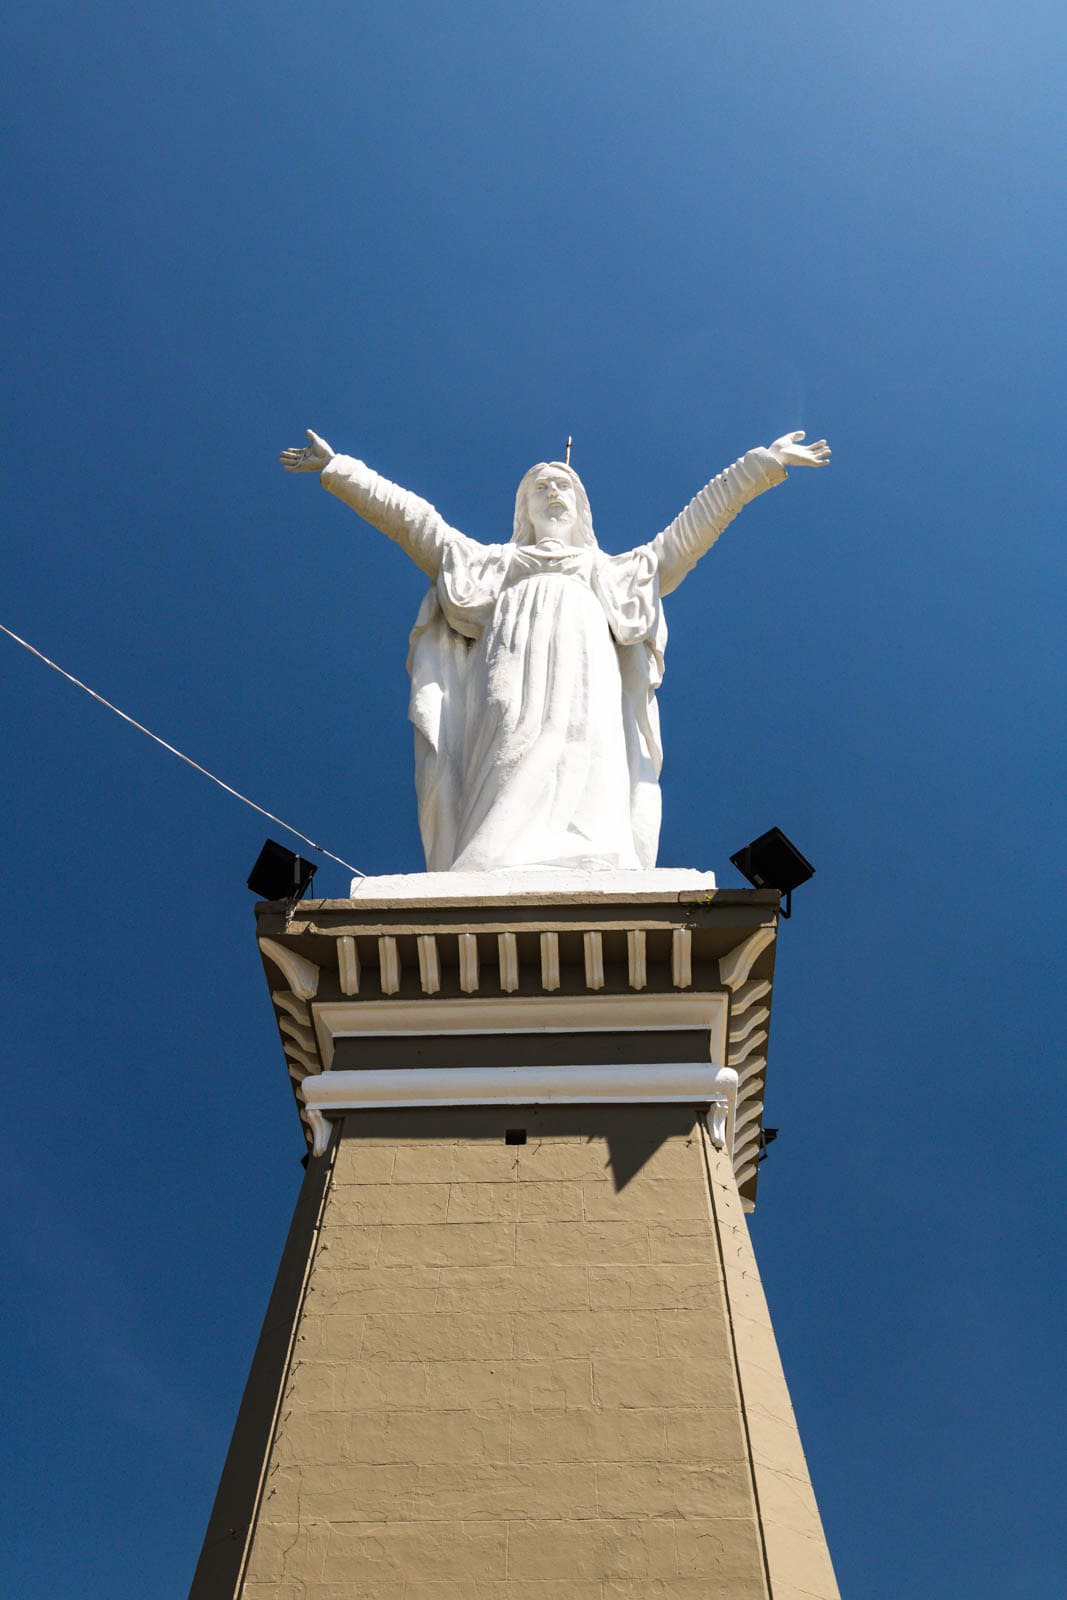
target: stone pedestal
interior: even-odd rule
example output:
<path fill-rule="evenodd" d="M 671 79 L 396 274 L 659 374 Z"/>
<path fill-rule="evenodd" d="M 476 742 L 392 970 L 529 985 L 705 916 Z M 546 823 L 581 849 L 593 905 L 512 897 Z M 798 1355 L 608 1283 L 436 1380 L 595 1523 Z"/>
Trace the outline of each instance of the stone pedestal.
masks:
<path fill-rule="evenodd" d="M 371 879 L 350 900 L 258 908 L 258 937 L 311 1156 L 191 1594 L 198 1600 L 341 1600 L 667 1600 L 671 1596 L 832 1600 L 837 1593 L 743 1216 L 755 1198 L 778 898 L 660 880 L 598 893 L 543 887 L 497 897 L 449 892 L 446 875 L 377 894 Z"/>

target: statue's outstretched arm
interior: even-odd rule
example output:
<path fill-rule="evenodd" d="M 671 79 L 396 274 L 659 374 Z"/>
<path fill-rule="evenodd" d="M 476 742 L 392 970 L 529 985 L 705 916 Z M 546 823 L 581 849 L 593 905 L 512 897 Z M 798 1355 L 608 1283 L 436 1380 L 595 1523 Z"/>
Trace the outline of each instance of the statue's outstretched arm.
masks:
<path fill-rule="evenodd" d="M 822 466 L 829 461 L 830 451 L 824 439 L 808 447 L 802 444 L 803 432 L 785 434 L 770 446 L 753 449 L 709 482 L 670 525 L 653 539 L 651 547 L 658 560 L 661 594 L 676 588 L 744 506 L 768 489 L 784 481 L 788 465 Z"/>
<path fill-rule="evenodd" d="M 325 440 L 308 429 L 309 446 L 284 450 L 279 457 L 282 467 L 291 472 L 320 472 L 322 484 L 373 526 L 396 542 L 433 581 L 438 575 L 444 550 L 451 541 L 466 537 L 447 524 L 432 505 L 373 471 L 360 460 L 335 453 Z"/>

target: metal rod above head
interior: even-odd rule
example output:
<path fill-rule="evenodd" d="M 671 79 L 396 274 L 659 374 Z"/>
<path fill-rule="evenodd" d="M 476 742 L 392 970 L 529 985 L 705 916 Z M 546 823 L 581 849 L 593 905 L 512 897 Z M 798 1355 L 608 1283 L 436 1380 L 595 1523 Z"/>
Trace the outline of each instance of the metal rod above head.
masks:
<path fill-rule="evenodd" d="M 568 435 L 565 448 L 565 458 L 564 456 L 565 465 L 569 466 L 572 446 L 572 436 Z"/>

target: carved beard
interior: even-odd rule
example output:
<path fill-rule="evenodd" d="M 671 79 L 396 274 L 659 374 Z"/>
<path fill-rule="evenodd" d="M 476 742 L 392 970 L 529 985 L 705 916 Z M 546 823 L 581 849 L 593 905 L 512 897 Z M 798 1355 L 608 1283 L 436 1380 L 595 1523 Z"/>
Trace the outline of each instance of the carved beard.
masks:
<path fill-rule="evenodd" d="M 587 497 L 584 487 L 574 470 L 561 463 L 540 463 L 525 473 L 517 495 L 515 521 L 512 543 L 528 546 L 556 543 L 558 537 L 547 531 L 539 536 L 529 516 L 526 495 L 527 485 L 534 475 L 548 466 L 563 467 L 574 484 L 578 515 L 567 531 L 567 539 L 557 541 L 568 549 L 598 548 Z"/>

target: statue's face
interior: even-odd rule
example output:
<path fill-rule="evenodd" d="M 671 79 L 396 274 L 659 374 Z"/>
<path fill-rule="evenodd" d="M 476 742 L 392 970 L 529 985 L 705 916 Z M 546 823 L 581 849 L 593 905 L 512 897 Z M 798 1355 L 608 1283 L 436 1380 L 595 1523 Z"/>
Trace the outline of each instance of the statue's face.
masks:
<path fill-rule="evenodd" d="M 538 542 L 544 539 L 551 539 L 565 543 L 573 542 L 578 520 L 578 511 L 576 491 L 570 475 L 552 466 L 546 466 L 540 470 L 528 489 L 527 512 Z"/>

